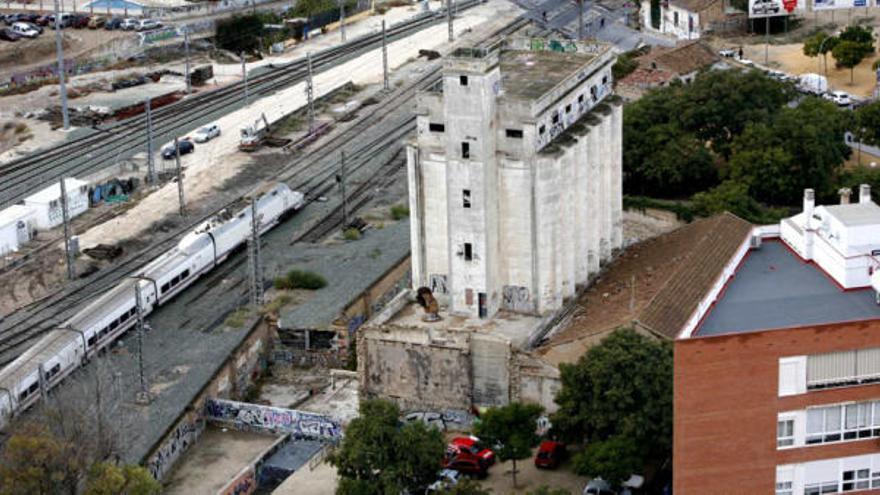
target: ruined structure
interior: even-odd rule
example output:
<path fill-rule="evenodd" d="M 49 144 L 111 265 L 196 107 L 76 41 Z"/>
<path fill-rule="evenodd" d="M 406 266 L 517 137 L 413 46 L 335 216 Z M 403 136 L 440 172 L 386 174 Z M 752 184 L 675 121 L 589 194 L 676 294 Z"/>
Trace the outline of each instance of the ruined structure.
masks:
<path fill-rule="evenodd" d="M 532 400 L 552 409 L 559 371 L 526 353 L 567 299 L 571 298 L 622 245 L 621 129 L 622 109 L 619 98 L 611 95 L 613 54 L 609 46 L 514 38 L 490 49 L 459 49 L 444 61 L 442 82 L 418 95 L 417 137 L 407 146 L 411 220 L 412 289 L 427 287 L 440 304 L 440 322 L 422 321 L 412 291 L 402 294 L 360 332 L 358 354 L 363 396 L 380 396 L 395 399 L 405 408 L 463 408 L 504 404 L 512 400 Z"/>

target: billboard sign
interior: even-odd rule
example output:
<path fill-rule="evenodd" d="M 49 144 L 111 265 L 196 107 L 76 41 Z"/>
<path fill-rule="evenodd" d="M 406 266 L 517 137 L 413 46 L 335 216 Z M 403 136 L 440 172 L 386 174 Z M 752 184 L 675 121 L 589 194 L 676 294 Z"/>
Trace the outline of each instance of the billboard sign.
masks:
<path fill-rule="evenodd" d="M 789 15 L 797 6 L 797 0 L 749 0 L 749 18 L 760 18 Z M 828 1 L 841 1 L 839 0 L 825 0 Z"/>
<path fill-rule="evenodd" d="M 858 7 L 867 7 L 867 0 L 814 0 L 813 9 L 819 10 L 848 9 Z"/>

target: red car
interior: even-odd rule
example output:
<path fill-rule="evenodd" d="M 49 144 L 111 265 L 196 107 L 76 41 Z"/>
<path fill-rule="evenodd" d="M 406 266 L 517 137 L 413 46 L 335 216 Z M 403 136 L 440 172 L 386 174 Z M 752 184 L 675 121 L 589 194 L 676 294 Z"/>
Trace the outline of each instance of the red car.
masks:
<path fill-rule="evenodd" d="M 546 468 L 557 468 L 566 455 L 566 449 L 564 443 L 553 441 L 543 441 L 540 445 L 534 460 L 535 467 Z"/>
<path fill-rule="evenodd" d="M 477 437 L 471 436 L 466 437 L 454 437 L 450 443 L 447 450 L 463 452 L 473 455 L 485 461 L 487 465 L 492 465 L 495 461 L 495 455 L 493 451 L 482 445 Z"/>
<path fill-rule="evenodd" d="M 485 461 L 473 455 L 465 453 L 457 455 L 445 457 L 443 463 L 443 468 L 455 470 L 464 475 L 480 478 L 485 478 L 487 475 L 487 466 Z"/>

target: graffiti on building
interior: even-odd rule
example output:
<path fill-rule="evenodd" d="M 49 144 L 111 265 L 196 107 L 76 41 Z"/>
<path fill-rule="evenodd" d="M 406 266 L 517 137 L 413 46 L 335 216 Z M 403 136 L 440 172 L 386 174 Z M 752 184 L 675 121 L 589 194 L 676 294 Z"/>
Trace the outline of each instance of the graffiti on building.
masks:
<path fill-rule="evenodd" d="M 204 430 L 204 422 L 200 420 L 196 420 L 192 422 L 183 419 L 174 431 L 151 457 L 147 463 L 147 467 L 154 478 L 160 481 L 173 465 L 176 460 L 195 442 Z"/>
<path fill-rule="evenodd" d="M 283 432 L 305 437 L 335 440 L 341 436 L 341 428 L 339 423 L 325 416 L 301 411 L 219 399 L 208 399 L 206 403 L 206 416 L 208 420 L 231 424 L 234 428 L 271 432 L 276 433 Z"/>
<path fill-rule="evenodd" d="M 253 467 L 249 467 L 242 472 L 232 481 L 218 493 L 221 495 L 250 495 L 255 493 L 258 485 L 255 472 Z"/>
<path fill-rule="evenodd" d="M 447 276 L 444 274 L 431 274 L 429 278 L 430 284 L 430 288 L 433 294 L 448 294 L 447 280 Z"/>
<path fill-rule="evenodd" d="M 419 421 L 436 428 L 441 431 L 461 431 L 469 429 L 473 423 L 474 417 L 466 411 L 458 410 L 444 410 L 442 411 L 416 411 L 405 414 L 405 420 L 408 422 L 414 422 Z"/>
<path fill-rule="evenodd" d="M 528 312 L 532 310 L 532 304 L 528 288 L 520 286 L 504 286 L 502 292 L 502 308 L 513 311 Z"/>

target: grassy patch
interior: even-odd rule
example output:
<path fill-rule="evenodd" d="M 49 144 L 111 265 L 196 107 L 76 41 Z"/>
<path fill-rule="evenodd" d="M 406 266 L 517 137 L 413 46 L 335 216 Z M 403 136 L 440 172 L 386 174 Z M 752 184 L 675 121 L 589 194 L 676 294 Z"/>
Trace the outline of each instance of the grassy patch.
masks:
<path fill-rule="evenodd" d="M 262 312 L 265 314 L 277 314 L 281 308 L 290 303 L 293 299 L 290 294 L 281 293 L 271 301 L 263 305 Z"/>
<path fill-rule="evenodd" d="M 229 314 L 224 322 L 224 325 L 233 328 L 242 328 L 250 316 L 251 314 L 248 308 L 240 308 Z"/>
<path fill-rule="evenodd" d="M 356 228 L 348 228 L 343 233 L 343 238 L 348 241 L 353 241 L 361 239 L 361 231 Z"/>
<path fill-rule="evenodd" d="M 403 205 L 393 205 L 390 209 L 390 214 L 394 220 L 401 220 L 408 217 L 410 213 L 409 208 Z"/>
<path fill-rule="evenodd" d="M 299 289 L 316 290 L 325 287 L 327 284 L 326 280 L 320 275 L 309 271 L 295 270 L 291 270 L 284 276 L 275 278 L 273 282 L 275 288 L 280 290 Z"/>

